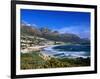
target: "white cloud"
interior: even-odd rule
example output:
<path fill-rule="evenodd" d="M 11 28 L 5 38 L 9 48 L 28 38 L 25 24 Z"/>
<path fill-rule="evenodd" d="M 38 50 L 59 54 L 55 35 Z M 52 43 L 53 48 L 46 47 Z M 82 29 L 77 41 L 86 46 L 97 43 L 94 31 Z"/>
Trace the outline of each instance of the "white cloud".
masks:
<path fill-rule="evenodd" d="M 31 24 L 23 20 L 22 19 L 22 24 L 28 26 L 32 26 L 36 27 L 37 25 L 35 23 Z"/>

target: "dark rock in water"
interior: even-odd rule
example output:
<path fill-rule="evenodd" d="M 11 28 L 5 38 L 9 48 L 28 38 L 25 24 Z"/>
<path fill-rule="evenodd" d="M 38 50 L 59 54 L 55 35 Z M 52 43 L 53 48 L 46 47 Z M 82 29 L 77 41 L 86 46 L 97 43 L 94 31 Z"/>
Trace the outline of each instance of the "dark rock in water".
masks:
<path fill-rule="evenodd" d="M 64 55 L 65 57 L 65 54 L 63 53 L 59 53 L 61 54 L 54 54 L 54 56 L 60 56 Z"/>

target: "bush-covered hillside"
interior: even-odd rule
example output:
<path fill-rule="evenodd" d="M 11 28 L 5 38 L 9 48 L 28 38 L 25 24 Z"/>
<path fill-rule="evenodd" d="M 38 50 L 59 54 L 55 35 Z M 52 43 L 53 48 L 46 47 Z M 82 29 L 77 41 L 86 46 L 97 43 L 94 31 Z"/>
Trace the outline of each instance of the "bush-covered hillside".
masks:
<path fill-rule="evenodd" d="M 37 52 L 33 52 L 29 53 L 24 53 L 26 54 L 21 53 L 21 69 L 32 69 L 47 68 L 57 68 L 61 67 L 59 68 L 64 67 L 73 67 L 86 66 L 90 66 L 90 58 L 82 59 L 84 58 L 69 59 L 71 58 L 57 58 L 49 57 L 45 58 L 41 53 Z"/>

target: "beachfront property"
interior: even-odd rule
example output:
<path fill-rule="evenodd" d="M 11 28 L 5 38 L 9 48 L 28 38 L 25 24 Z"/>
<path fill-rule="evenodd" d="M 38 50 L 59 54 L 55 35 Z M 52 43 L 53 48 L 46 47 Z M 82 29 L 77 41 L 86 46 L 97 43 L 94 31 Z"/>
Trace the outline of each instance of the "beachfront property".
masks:
<path fill-rule="evenodd" d="M 48 40 L 44 38 L 42 38 L 35 36 L 21 36 L 21 50 L 22 54 L 24 51 L 26 53 L 30 51 L 39 51 L 43 48 L 51 45 L 64 44 L 63 42 L 54 41 Z"/>
<path fill-rule="evenodd" d="M 55 43 L 53 41 L 49 41 L 43 38 L 38 37 L 34 36 L 21 36 L 21 51 L 28 49 L 26 50 L 30 49 L 28 50 L 33 49 L 35 50 L 33 51 L 38 50 L 39 50 L 40 47 L 43 47 L 49 45 L 53 45 Z"/>
<path fill-rule="evenodd" d="M 43 38 L 38 37 L 34 36 L 21 36 L 21 49 L 24 49 L 28 47 L 36 46 L 40 46 L 49 45 L 53 45 L 55 43 L 53 41 L 49 41 Z"/>

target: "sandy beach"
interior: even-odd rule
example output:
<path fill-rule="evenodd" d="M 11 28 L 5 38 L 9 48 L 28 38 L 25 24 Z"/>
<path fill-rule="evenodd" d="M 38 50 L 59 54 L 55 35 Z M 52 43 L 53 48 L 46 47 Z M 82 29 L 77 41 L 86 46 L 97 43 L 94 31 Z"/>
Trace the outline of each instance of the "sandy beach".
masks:
<path fill-rule="evenodd" d="M 39 51 L 46 47 L 49 47 L 47 45 L 45 46 L 35 46 L 29 47 L 25 49 L 21 49 L 21 52 L 24 53 L 28 53 L 32 51 Z"/>
<path fill-rule="evenodd" d="M 24 53 L 28 53 L 32 51 L 40 51 L 44 48 L 55 46 L 59 46 L 57 45 L 47 45 L 43 46 L 35 46 L 29 47 L 25 49 L 21 49 L 21 52 Z"/>

